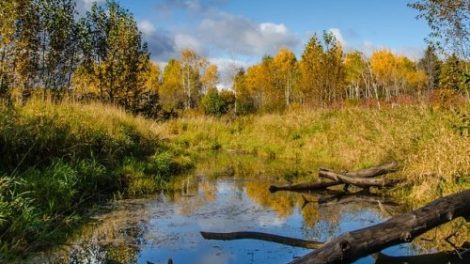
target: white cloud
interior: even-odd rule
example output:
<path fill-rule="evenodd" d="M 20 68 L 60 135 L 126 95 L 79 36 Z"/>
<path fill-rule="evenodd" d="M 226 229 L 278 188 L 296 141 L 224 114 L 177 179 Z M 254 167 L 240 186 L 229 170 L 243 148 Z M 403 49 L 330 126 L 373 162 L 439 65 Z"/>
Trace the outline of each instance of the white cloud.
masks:
<path fill-rule="evenodd" d="M 284 34 L 288 33 L 288 31 L 285 25 L 283 24 L 264 23 L 260 24 L 260 31 L 266 34 Z"/>
<path fill-rule="evenodd" d="M 199 33 L 208 43 L 218 48 L 244 55 L 257 55 L 272 54 L 282 47 L 295 48 L 299 42 L 298 38 L 288 30 L 284 24 L 264 23 L 259 24 L 253 21 L 241 17 L 219 12 L 219 13 L 203 20 L 200 25 Z"/>
<path fill-rule="evenodd" d="M 385 47 L 379 46 L 369 41 L 364 41 L 360 47 L 358 47 L 358 50 L 362 52 L 365 56 L 369 57 L 376 51 L 380 49 L 382 49 Z"/>
<path fill-rule="evenodd" d="M 232 79 L 234 74 L 241 68 L 247 68 L 249 65 L 249 63 L 239 60 L 232 59 L 226 58 L 209 58 L 209 63 L 217 65 L 220 77 L 220 81 L 218 85 L 219 90 L 220 89 L 228 89 L 232 87 Z"/>
<path fill-rule="evenodd" d="M 208 11 L 212 9 L 216 6 L 222 5 L 228 1 L 226 0 L 162 0 L 157 6 L 157 8 L 160 12 L 169 13 L 177 9 L 181 9 L 195 13 L 202 13 Z"/>
<path fill-rule="evenodd" d="M 140 22 L 139 21 L 138 26 L 140 31 L 145 35 L 152 35 L 156 30 L 155 26 L 149 21 L 148 20 L 144 20 Z"/>
<path fill-rule="evenodd" d="M 365 41 L 356 49 L 362 52 L 365 56 L 369 57 L 376 51 L 385 49 L 389 50 L 395 54 L 408 57 L 410 59 L 416 61 L 420 59 L 423 56 L 425 47 L 411 46 L 405 46 L 397 48 L 392 49 L 386 46 L 376 44 L 370 41 Z"/>
<path fill-rule="evenodd" d="M 184 49 L 191 49 L 201 54 L 204 50 L 204 44 L 200 42 L 197 38 L 191 35 L 187 34 L 180 33 L 175 35 L 175 48 L 178 52 Z"/>
<path fill-rule="evenodd" d="M 218 56 L 225 57 L 229 55 L 237 58 L 245 56 L 261 56 L 267 54 L 273 54 L 283 47 L 294 49 L 299 45 L 299 39 L 285 25 L 270 22 L 260 23 L 235 15 L 219 11 L 215 7 L 226 4 L 227 0 L 162 0 L 157 9 L 163 12 L 172 13 L 177 10 L 183 10 L 189 14 L 190 25 L 163 30 L 153 25 L 154 20 L 140 20 L 139 27 L 148 43 L 154 60 L 163 61 L 173 57 L 177 57 L 180 50 L 190 48 L 207 57 L 212 56 Z"/>

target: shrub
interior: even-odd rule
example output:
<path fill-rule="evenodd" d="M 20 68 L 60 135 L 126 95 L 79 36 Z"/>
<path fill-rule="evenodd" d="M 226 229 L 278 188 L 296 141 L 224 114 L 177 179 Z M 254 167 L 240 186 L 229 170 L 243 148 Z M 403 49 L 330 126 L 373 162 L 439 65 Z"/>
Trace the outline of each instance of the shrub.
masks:
<path fill-rule="evenodd" d="M 225 103 L 218 93 L 217 89 L 209 89 L 207 93 L 206 93 L 201 100 L 201 103 L 205 114 L 210 115 L 214 115 L 219 116 L 223 114 L 227 111 L 225 104 Z"/>

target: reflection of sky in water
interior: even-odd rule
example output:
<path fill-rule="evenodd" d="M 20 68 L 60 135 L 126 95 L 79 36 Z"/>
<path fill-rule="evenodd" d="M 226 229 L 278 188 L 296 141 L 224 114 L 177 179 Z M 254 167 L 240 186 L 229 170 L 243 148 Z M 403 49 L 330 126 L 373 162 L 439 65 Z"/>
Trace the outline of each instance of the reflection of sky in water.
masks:
<path fill-rule="evenodd" d="M 233 181 L 219 180 L 217 184 L 215 200 L 190 208 L 189 213 L 182 215 L 182 202 L 174 203 L 167 202 L 164 198 L 149 203 L 147 210 L 151 215 L 151 219 L 144 232 L 145 236 L 139 257 L 139 263 L 146 264 L 148 260 L 153 263 L 167 263 L 168 259 L 172 258 L 175 264 L 186 263 L 222 264 L 227 263 L 288 263 L 295 257 L 305 255 L 309 250 L 255 240 L 219 241 L 204 240 L 200 235 L 199 231 L 227 232 L 240 231 L 259 231 L 299 238 L 319 240 L 328 240 L 330 235 L 336 236 L 344 232 L 371 225 L 382 221 L 381 217 L 373 210 L 366 207 L 349 212 L 346 207 L 342 207 L 341 217 L 338 223 L 333 228 L 324 218 L 311 229 L 304 226 L 304 221 L 299 209 L 286 218 L 279 218 L 275 212 L 262 207 L 251 200 L 243 190 L 235 186 Z M 391 255 L 408 255 L 410 250 L 408 246 L 396 246 L 383 251 Z M 204 194 L 200 191 L 196 196 L 183 198 L 190 205 Z M 355 263 L 375 263 L 372 257 L 367 257 Z M 320 209 L 320 214 L 325 210 L 335 210 L 333 206 Z"/>

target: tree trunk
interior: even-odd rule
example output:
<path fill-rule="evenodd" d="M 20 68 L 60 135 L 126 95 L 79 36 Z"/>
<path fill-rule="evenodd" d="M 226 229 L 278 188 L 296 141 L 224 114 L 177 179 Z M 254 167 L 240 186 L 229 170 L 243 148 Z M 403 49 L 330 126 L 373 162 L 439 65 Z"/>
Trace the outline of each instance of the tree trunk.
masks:
<path fill-rule="evenodd" d="M 470 190 L 468 190 L 439 199 L 423 207 L 411 212 L 393 217 L 386 222 L 362 229 L 356 231 L 348 232 L 329 242 L 319 249 L 305 256 L 295 260 L 290 263 L 297 264 L 315 264 L 350 263 L 360 258 L 382 250 L 391 246 L 398 244 L 410 242 L 416 237 L 440 225 L 459 217 L 466 217 L 470 216 Z"/>

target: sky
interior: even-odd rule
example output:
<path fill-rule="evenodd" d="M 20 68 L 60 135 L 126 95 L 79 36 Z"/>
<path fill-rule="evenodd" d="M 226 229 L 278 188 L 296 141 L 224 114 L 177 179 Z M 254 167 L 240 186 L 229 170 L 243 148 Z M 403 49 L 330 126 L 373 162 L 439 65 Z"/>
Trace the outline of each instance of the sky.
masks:
<path fill-rule="evenodd" d="M 264 55 L 274 55 L 281 47 L 286 47 L 294 51 L 296 55 L 300 56 L 305 45 L 312 35 L 316 33 L 320 35 L 326 30 L 332 32 L 347 50 L 357 49 L 369 55 L 375 50 L 385 48 L 417 60 L 422 54 L 426 44 L 424 40 L 429 33 L 429 29 L 424 21 L 416 19 L 417 12 L 406 6 L 411 0 L 249 0 L 116 0 L 134 15 L 146 42 L 148 42 L 153 61 L 163 63 L 171 58 L 177 58 L 180 50 L 186 48 L 192 48 L 218 66 L 223 75 L 236 66 L 245 67 L 258 62 Z M 95 0 L 79 0 L 79 6 L 87 7 Z"/>

